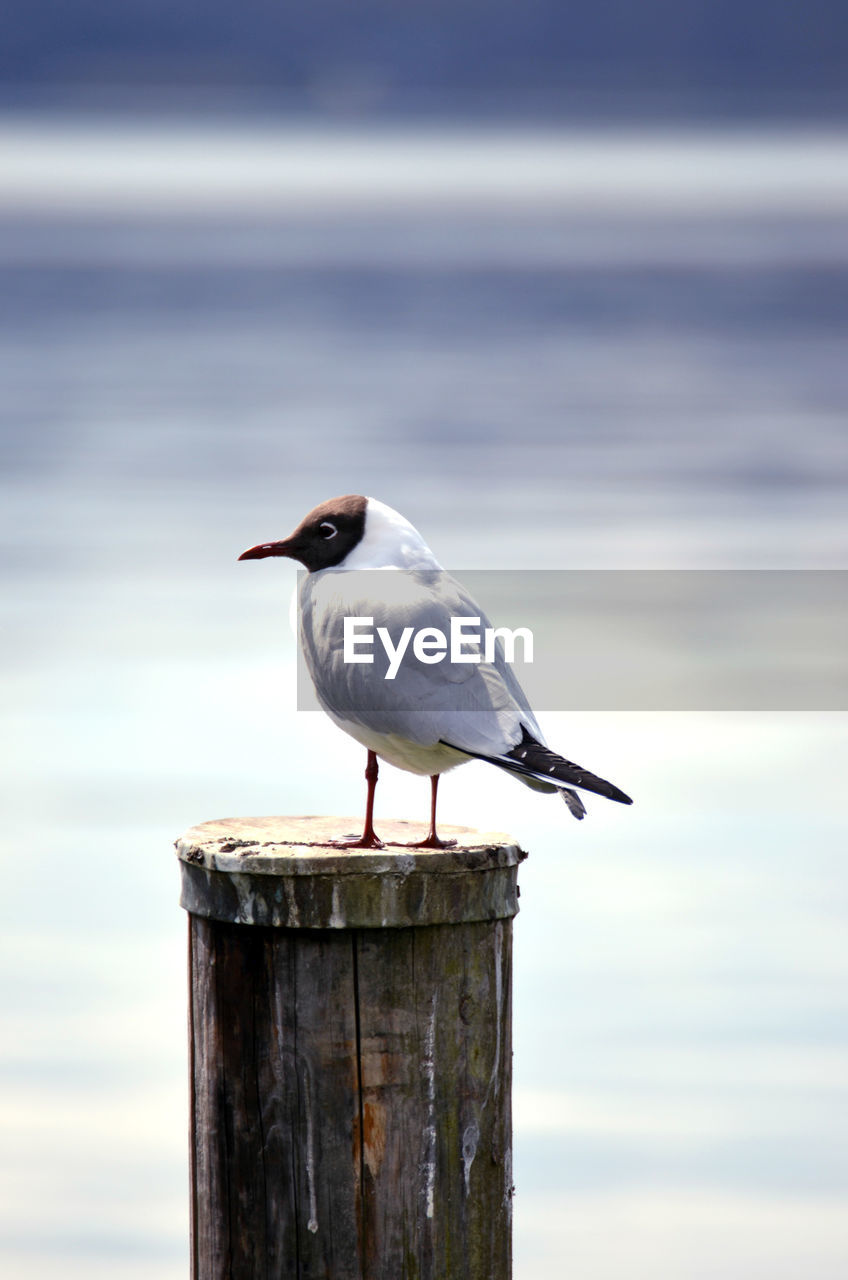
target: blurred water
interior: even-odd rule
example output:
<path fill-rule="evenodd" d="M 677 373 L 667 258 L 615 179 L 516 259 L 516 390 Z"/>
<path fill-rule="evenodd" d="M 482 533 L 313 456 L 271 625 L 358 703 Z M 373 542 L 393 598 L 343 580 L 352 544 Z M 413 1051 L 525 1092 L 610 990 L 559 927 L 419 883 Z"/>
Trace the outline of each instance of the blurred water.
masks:
<path fill-rule="evenodd" d="M 312 504 L 337 492 L 371 492 L 410 516 L 448 567 L 846 568 L 848 238 L 840 136 L 655 135 L 484 138 L 469 177 L 455 135 L 357 135 L 341 176 L 338 137 L 178 132 L 67 130 L 45 121 L 0 130 L 0 320 L 3 566 L 3 1009 L 0 1258 L 8 1277 L 187 1274 L 183 929 L 169 842 L 188 824 L 229 813 L 361 810 L 360 751 L 317 716 L 296 714 L 288 597 L 295 575 L 279 565 L 235 565 L 242 548 L 288 531 Z M 628 813 L 595 803 L 581 828 L 523 788 L 500 788 L 475 764 L 444 781 L 443 819 L 511 830 L 529 849 L 516 937 L 516 1280 L 630 1276 L 837 1277 L 848 1260 L 841 1202 L 846 1189 L 845 717 L 834 715 L 577 714 L 546 717 L 551 742 L 625 787 L 638 801 Z M 425 817 L 421 781 L 386 773 L 381 812 Z"/>

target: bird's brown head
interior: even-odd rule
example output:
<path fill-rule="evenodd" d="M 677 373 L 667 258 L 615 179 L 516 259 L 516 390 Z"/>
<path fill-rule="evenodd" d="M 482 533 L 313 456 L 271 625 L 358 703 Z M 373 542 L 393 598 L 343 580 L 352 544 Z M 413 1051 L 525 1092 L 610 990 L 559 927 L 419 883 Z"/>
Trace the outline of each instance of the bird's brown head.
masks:
<path fill-rule="evenodd" d="M 365 528 L 367 498 L 360 495 L 346 495 L 325 501 L 310 511 L 290 536 L 280 541 L 256 545 L 241 554 L 239 560 L 259 559 L 271 556 L 283 556 L 299 561 L 310 572 L 339 566 L 362 539 Z"/>

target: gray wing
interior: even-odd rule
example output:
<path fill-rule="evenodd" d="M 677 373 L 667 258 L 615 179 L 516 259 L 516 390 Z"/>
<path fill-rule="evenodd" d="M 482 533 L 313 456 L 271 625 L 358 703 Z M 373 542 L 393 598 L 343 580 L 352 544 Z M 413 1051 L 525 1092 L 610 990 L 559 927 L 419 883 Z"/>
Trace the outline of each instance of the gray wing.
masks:
<path fill-rule="evenodd" d="M 376 636 L 378 627 L 386 627 L 396 645 L 404 628 L 436 628 L 449 637 L 451 617 L 479 617 L 481 630 L 491 625 L 467 591 L 444 571 L 325 571 L 307 576 L 301 590 L 300 643 L 321 704 L 338 720 L 351 720 L 378 733 L 394 734 L 425 746 L 443 741 L 475 755 L 498 756 L 522 740 L 522 724 L 541 742 L 541 733 L 518 681 L 498 650 L 494 663 L 455 663 L 448 653 L 439 663 L 425 664 L 414 657 L 410 643 L 394 680 L 385 678 L 389 660 Z M 375 639 L 372 664 L 343 661 L 343 617 L 372 617 Z"/>

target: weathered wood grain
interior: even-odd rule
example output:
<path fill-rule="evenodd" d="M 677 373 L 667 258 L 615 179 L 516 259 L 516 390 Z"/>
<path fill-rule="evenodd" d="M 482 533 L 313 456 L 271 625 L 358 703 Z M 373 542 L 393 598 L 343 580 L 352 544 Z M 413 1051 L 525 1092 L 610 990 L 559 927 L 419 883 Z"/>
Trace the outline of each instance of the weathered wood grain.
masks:
<path fill-rule="evenodd" d="M 438 1277 L 502 1279 L 510 1274 L 511 1226 L 511 921 L 501 920 L 493 924 L 447 925 L 395 931 L 388 936 L 368 930 L 357 937 L 361 1080 L 363 1119 L 363 1231 L 368 1280 L 395 1280 L 399 1275 L 434 1280 Z"/>
<path fill-rule="evenodd" d="M 510 869 L 513 886 L 510 913 L 485 920 L 373 928 L 245 925 L 189 914 L 191 1081 L 192 1242 L 193 1280 L 507 1280 L 511 1273 L 511 917 L 515 907 L 516 857 Z M 480 894 L 474 878 L 502 872 L 497 856 L 462 864 L 462 848 L 447 874 L 467 881 L 470 895 Z M 445 863 L 428 863 L 433 875 L 445 874 Z M 466 837 L 468 850 L 480 849 L 473 832 Z M 315 874 L 326 874 L 318 853 Z M 198 847 L 184 837 L 180 850 Z M 314 856 L 300 847 L 297 858 Z"/>
<path fill-rule="evenodd" d="M 327 843 L 332 835 L 350 830 L 356 819 L 296 818 L 267 818 L 223 819 L 202 824 L 185 833 L 176 844 L 182 867 L 182 905 L 191 913 L 236 923 L 304 928 L 382 928 L 491 919 L 513 915 L 516 909 L 516 867 L 525 854 L 503 833 L 477 833 L 461 827 L 444 827 L 443 836 L 457 839 L 456 847 L 440 850 L 409 848 L 407 842 L 422 834 L 416 824 L 398 821 L 381 823 L 381 836 L 388 842 L 383 850 L 342 850 Z"/>

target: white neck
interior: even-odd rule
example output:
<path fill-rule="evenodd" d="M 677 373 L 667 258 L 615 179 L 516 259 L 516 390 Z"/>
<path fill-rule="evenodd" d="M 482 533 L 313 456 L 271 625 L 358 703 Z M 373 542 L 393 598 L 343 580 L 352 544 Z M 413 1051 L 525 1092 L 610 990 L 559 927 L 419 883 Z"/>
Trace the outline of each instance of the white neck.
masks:
<path fill-rule="evenodd" d="M 381 502 L 369 497 L 366 511 L 364 535 L 359 543 L 346 558 L 341 567 L 346 570 L 359 570 L 385 568 L 410 569 L 441 569 L 440 565 L 418 531 L 399 513 Z"/>

